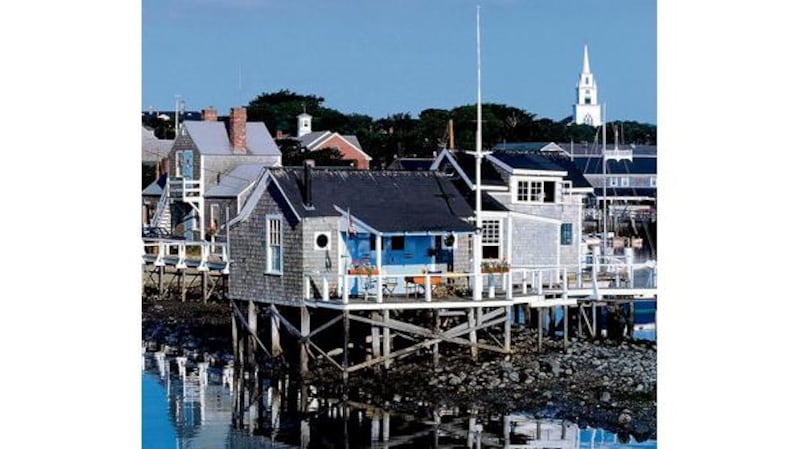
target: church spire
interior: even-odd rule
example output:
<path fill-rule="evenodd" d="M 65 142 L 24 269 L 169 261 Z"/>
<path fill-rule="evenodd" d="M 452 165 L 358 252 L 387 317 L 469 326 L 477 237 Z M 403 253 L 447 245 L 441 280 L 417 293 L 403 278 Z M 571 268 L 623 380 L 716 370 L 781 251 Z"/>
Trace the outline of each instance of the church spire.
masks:
<path fill-rule="evenodd" d="M 588 51 L 588 45 L 585 44 L 584 47 L 583 66 L 582 73 L 590 73 L 590 69 Z"/>

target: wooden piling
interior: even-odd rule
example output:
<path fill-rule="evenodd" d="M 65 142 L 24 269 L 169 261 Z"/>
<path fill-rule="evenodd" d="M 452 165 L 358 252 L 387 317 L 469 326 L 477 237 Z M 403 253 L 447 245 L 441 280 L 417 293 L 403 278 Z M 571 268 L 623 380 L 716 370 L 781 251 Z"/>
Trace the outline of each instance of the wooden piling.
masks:
<path fill-rule="evenodd" d="M 300 372 L 303 379 L 307 377 L 308 372 L 309 346 L 307 340 L 304 340 L 301 344 L 299 350 Z M 301 337 L 306 338 L 310 333 L 310 314 L 306 306 L 302 306 L 300 309 L 300 322 Z"/>
<path fill-rule="evenodd" d="M 248 321 L 247 325 L 250 330 L 247 334 L 248 335 L 247 354 L 248 368 L 252 368 L 255 366 L 256 338 L 258 326 L 258 318 L 256 305 L 251 299 L 248 303 Z"/>
<path fill-rule="evenodd" d="M 383 329 L 382 354 L 387 355 L 391 353 L 391 337 L 390 330 L 388 326 L 384 326 Z M 390 313 L 391 312 L 387 309 L 383 311 L 383 322 L 388 324 Z M 391 365 L 391 360 L 387 358 L 384 362 L 384 368 L 389 369 Z"/>
<path fill-rule="evenodd" d="M 186 271 L 187 270 L 183 269 L 178 271 L 180 274 L 180 288 L 181 302 L 185 302 L 186 300 Z"/>
<path fill-rule="evenodd" d="M 504 325 L 504 350 L 507 354 L 511 354 L 511 324 L 513 317 L 512 310 L 514 309 L 509 305 L 506 309 L 506 319 Z"/>
<path fill-rule="evenodd" d="M 158 298 L 160 301 L 164 299 L 163 285 L 163 281 L 165 268 L 164 266 L 159 266 L 158 269 Z"/>
<path fill-rule="evenodd" d="M 543 344 L 543 312 L 541 308 L 537 308 L 536 312 L 538 325 L 537 326 L 538 329 L 537 334 L 538 341 L 537 344 L 537 348 L 538 352 L 542 352 Z"/>
<path fill-rule="evenodd" d="M 203 271 L 205 272 L 202 272 L 202 295 L 203 303 L 205 304 L 207 303 L 208 295 L 208 272 Z"/>
<path fill-rule="evenodd" d="M 373 325 L 371 328 L 371 338 L 372 358 L 379 358 L 381 354 L 380 330 L 378 326 Z M 375 322 L 380 320 L 378 312 L 372 312 L 371 317 Z M 380 367 L 378 363 L 374 368 L 375 371 L 379 371 Z"/>
<path fill-rule="evenodd" d="M 434 309 L 432 313 L 433 313 L 433 330 L 434 334 L 438 336 L 440 333 L 440 328 L 439 309 Z M 433 366 L 434 370 L 438 369 L 440 363 L 439 344 L 435 343 L 433 346 Z"/>
<path fill-rule="evenodd" d="M 345 310 L 343 313 L 343 359 L 342 363 L 343 373 L 343 381 L 345 384 L 345 395 L 347 395 L 348 371 L 349 362 L 349 358 L 350 324 L 349 311 Z"/>
<path fill-rule="evenodd" d="M 280 341 L 280 320 L 277 314 L 277 305 L 270 315 L 271 327 L 271 352 L 273 357 L 277 357 L 283 352 Z"/>
<path fill-rule="evenodd" d="M 476 312 L 475 308 L 470 308 L 468 312 L 468 326 L 473 329 L 469 332 L 470 348 L 470 353 L 473 360 L 477 360 L 478 356 L 477 337 L 477 333 L 474 329 L 477 325 L 475 316 Z"/>
<path fill-rule="evenodd" d="M 568 346 L 568 328 L 569 306 L 564 304 L 563 309 L 563 315 L 564 313 L 563 322 L 563 327 L 564 347 L 565 352 Z"/>

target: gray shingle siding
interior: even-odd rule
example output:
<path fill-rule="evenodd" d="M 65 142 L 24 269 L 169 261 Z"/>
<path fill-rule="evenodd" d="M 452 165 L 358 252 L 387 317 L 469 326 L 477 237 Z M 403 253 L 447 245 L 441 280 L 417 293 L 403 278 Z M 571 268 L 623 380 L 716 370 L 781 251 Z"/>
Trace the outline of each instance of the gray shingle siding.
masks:
<path fill-rule="evenodd" d="M 339 272 L 339 264 L 343 262 L 339 256 L 339 247 L 342 243 L 340 234 L 337 230 L 339 225 L 339 217 L 310 217 L 304 219 L 301 224 L 302 228 L 302 256 L 303 272 L 311 274 L 312 284 L 312 295 L 315 290 L 322 294 L 322 277 L 324 272 L 327 276 L 330 288 L 334 289 L 337 284 L 337 276 Z M 315 250 L 315 232 L 329 232 L 331 239 L 328 250 Z"/>
<path fill-rule="evenodd" d="M 301 223 L 293 227 L 286 219 L 271 194 L 265 193 L 259 200 L 250 217 L 234 226 L 230 233 L 231 269 L 229 290 L 232 298 L 239 300 L 251 300 L 259 302 L 289 302 L 296 303 L 302 300 L 302 244 L 303 236 Z M 282 216 L 282 225 L 283 275 L 265 275 L 266 265 L 266 218 L 268 214 Z"/>

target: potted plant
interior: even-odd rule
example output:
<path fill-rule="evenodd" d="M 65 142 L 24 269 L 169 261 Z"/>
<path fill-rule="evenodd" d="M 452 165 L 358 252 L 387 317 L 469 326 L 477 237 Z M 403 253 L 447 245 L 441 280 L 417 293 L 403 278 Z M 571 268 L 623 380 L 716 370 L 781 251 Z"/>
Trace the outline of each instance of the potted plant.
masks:
<path fill-rule="evenodd" d="M 508 272 L 510 267 L 506 259 L 498 260 L 483 261 L 481 265 L 481 269 L 483 273 L 503 273 Z"/>

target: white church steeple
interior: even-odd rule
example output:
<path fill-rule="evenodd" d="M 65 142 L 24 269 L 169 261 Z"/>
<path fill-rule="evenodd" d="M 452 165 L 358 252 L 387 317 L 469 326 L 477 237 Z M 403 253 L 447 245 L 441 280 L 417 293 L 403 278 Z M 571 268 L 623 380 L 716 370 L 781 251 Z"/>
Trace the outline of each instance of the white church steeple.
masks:
<path fill-rule="evenodd" d="M 573 122 L 577 124 L 585 124 L 593 126 L 602 126 L 601 108 L 598 103 L 597 92 L 597 85 L 590 70 L 588 51 L 588 46 L 584 44 L 583 67 L 576 88 L 577 97 L 573 109 Z"/>

